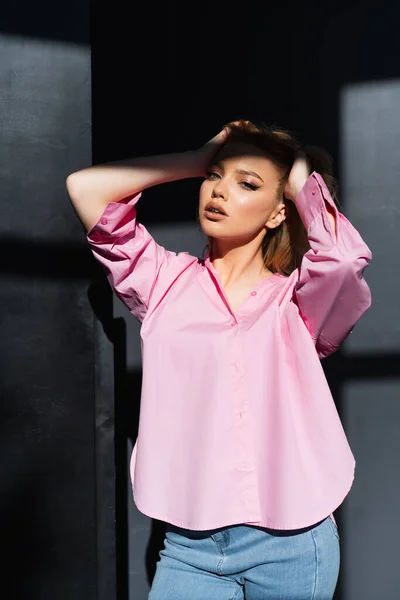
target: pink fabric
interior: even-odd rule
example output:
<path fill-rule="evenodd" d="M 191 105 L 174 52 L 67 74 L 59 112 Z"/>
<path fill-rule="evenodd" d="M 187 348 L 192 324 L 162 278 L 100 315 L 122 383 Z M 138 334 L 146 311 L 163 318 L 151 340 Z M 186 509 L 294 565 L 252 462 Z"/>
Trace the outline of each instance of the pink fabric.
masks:
<path fill-rule="evenodd" d="M 157 244 L 144 226 L 136 221 L 136 204 L 142 193 L 109 204 L 87 237 L 95 257 L 102 265 L 116 294 L 141 323 L 143 379 L 138 437 L 131 457 L 131 474 L 135 504 L 143 514 L 189 529 L 203 530 L 246 522 L 276 529 L 295 529 L 311 525 L 331 514 L 344 500 L 353 483 L 355 463 L 320 361 L 338 348 L 371 303 L 370 290 L 362 274 L 372 255 L 358 232 L 337 209 L 321 176 L 313 171 L 295 201 L 308 234 L 311 249 L 304 255 L 301 266 L 288 277 L 275 274 L 258 283 L 237 310 L 232 312 L 217 273 L 207 255 L 204 261 L 187 253 L 174 253 Z M 328 218 L 325 201 L 335 209 L 337 233 L 336 238 Z"/>

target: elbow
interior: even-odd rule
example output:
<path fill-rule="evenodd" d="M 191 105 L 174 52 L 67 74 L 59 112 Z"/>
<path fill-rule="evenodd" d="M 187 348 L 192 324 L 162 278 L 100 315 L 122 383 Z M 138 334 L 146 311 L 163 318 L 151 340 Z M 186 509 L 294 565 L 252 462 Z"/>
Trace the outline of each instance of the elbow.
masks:
<path fill-rule="evenodd" d="M 353 259 L 352 261 L 355 266 L 355 269 L 361 279 L 364 269 L 368 266 L 372 259 L 372 253 L 369 247 L 363 242 L 360 248 L 359 244 L 358 247 L 353 253 Z"/>
<path fill-rule="evenodd" d="M 66 188 L 72 203 L 74 206 L 82 196 L 82 179 L 79 171 L 71 173 L 66 180 Z"/>
<path fill-rule="evenodd" d="M 350 262 L 348 268 L 347 277 L 344 278 L 344 285 L 349 301 L 348 311 L 350 315 L 354 310 L 355 316 L 354 320 L 356 323 L 361 316 L 371 305 L 372 301 L 371 290 L 364 276 L 364 271 L 370 262 L 366 255 L 358 258 Z"/>
<path fill-rule="evenodd" d="M 346 261 L 345 259 L 339 267 L 344 271 L 344 279 L 348 279 L 353 282 L 359 280 L 363 280 L 363 275 L 365 270 L 369 265 L 372 258 L 372 254 L 368 247 L 362 248 L 362 252 L 353 253 L 348 256 Z"/>
<path fill-rule="evenodd" d="M 75 172 L 68 175 L 68 177 L 66 179 L 66 186 L 67 190 L 70 195 L 73 190 L 75 186 L 77 172 Z"/>

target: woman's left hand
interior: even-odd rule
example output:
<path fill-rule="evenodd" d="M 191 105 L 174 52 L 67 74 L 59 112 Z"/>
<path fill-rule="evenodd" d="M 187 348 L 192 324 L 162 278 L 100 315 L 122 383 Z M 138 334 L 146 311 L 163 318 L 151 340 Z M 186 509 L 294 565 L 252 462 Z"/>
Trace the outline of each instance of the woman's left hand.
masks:
<path fill-rule="evenodd" d="M 286 184 L 283 191 L 285 197 L 294 202 L 296 197 L 303 187 L 307 180 L 311 172 L 311 166 L 305 153 L 299 150 L 295 155 L 295 159 Z"/>

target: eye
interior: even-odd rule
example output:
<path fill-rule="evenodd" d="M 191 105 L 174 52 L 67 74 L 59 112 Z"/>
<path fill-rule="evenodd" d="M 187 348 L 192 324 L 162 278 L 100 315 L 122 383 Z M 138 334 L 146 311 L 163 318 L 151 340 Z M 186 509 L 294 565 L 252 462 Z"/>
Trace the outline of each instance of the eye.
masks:
<path fill-rule="evenodd" d="M 259 189 L 259 187 L 251 183 L 247 182 L 240 182 L 240 183 L 245 189 L 254 191 L 258 189 Z"/>
<path fill-rule="evenodd" d="M 209 178 L 213 178 L 213 176 L 218 177 L 220 176 L 215 172 L 211 171 L 206 171 L 206 178 L 211 179 Z"/>

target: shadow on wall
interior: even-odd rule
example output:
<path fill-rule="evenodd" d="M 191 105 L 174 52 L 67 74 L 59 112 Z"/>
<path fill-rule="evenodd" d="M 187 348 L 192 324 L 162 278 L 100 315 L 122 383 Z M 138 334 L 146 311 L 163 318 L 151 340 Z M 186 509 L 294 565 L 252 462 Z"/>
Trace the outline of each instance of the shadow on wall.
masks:
<path fill-rule="evenodd" d="M 108 394 L 108 413 L 115 416 L 108 423 L 109 432 L 97 433 L 103 435 L 110 441 L 114 439 L 114 445 L 105 456 L 97 456 L 99 471 L 106 467 L 101 461 L 108 462 L 110 454 L 114 455 L 115 479 L 115 509 L 116 515 L 115 526 L 116 548 L 117 598 L 127 599 L 129 595 L 129 586 L 128 543 L 129 527 L 127 497 L 131 491 L 128 482 L 129 463 L 127 457 L 127 441 L 129 440 L 133 446 L 137 438 L 139 421 L 142 378 L 142 371 L 139 369 L 127 371 L 127 340 L 126 323 L 123 318 L 112 318 L 109 301 L 112 305 L 112 292 L 101 270 L 97 270 L 99 277 L 93 282 L 88 291 L 89 300 L 95 316 L 100 322 L 106 337 L 112 345 L 114 376 L 113 384 L 114 400 L 112 394 Z M 150 588 L 154 577 L 160 550 L 163 546 L 165 530 L 165 523 L 151 518 L 151 531 L 145 555 L 147 580 Z M 96 406 L 96 414 L 103 408 Z M 110 382 L 105 382 L 105 387 L 110 387 Z"/>

